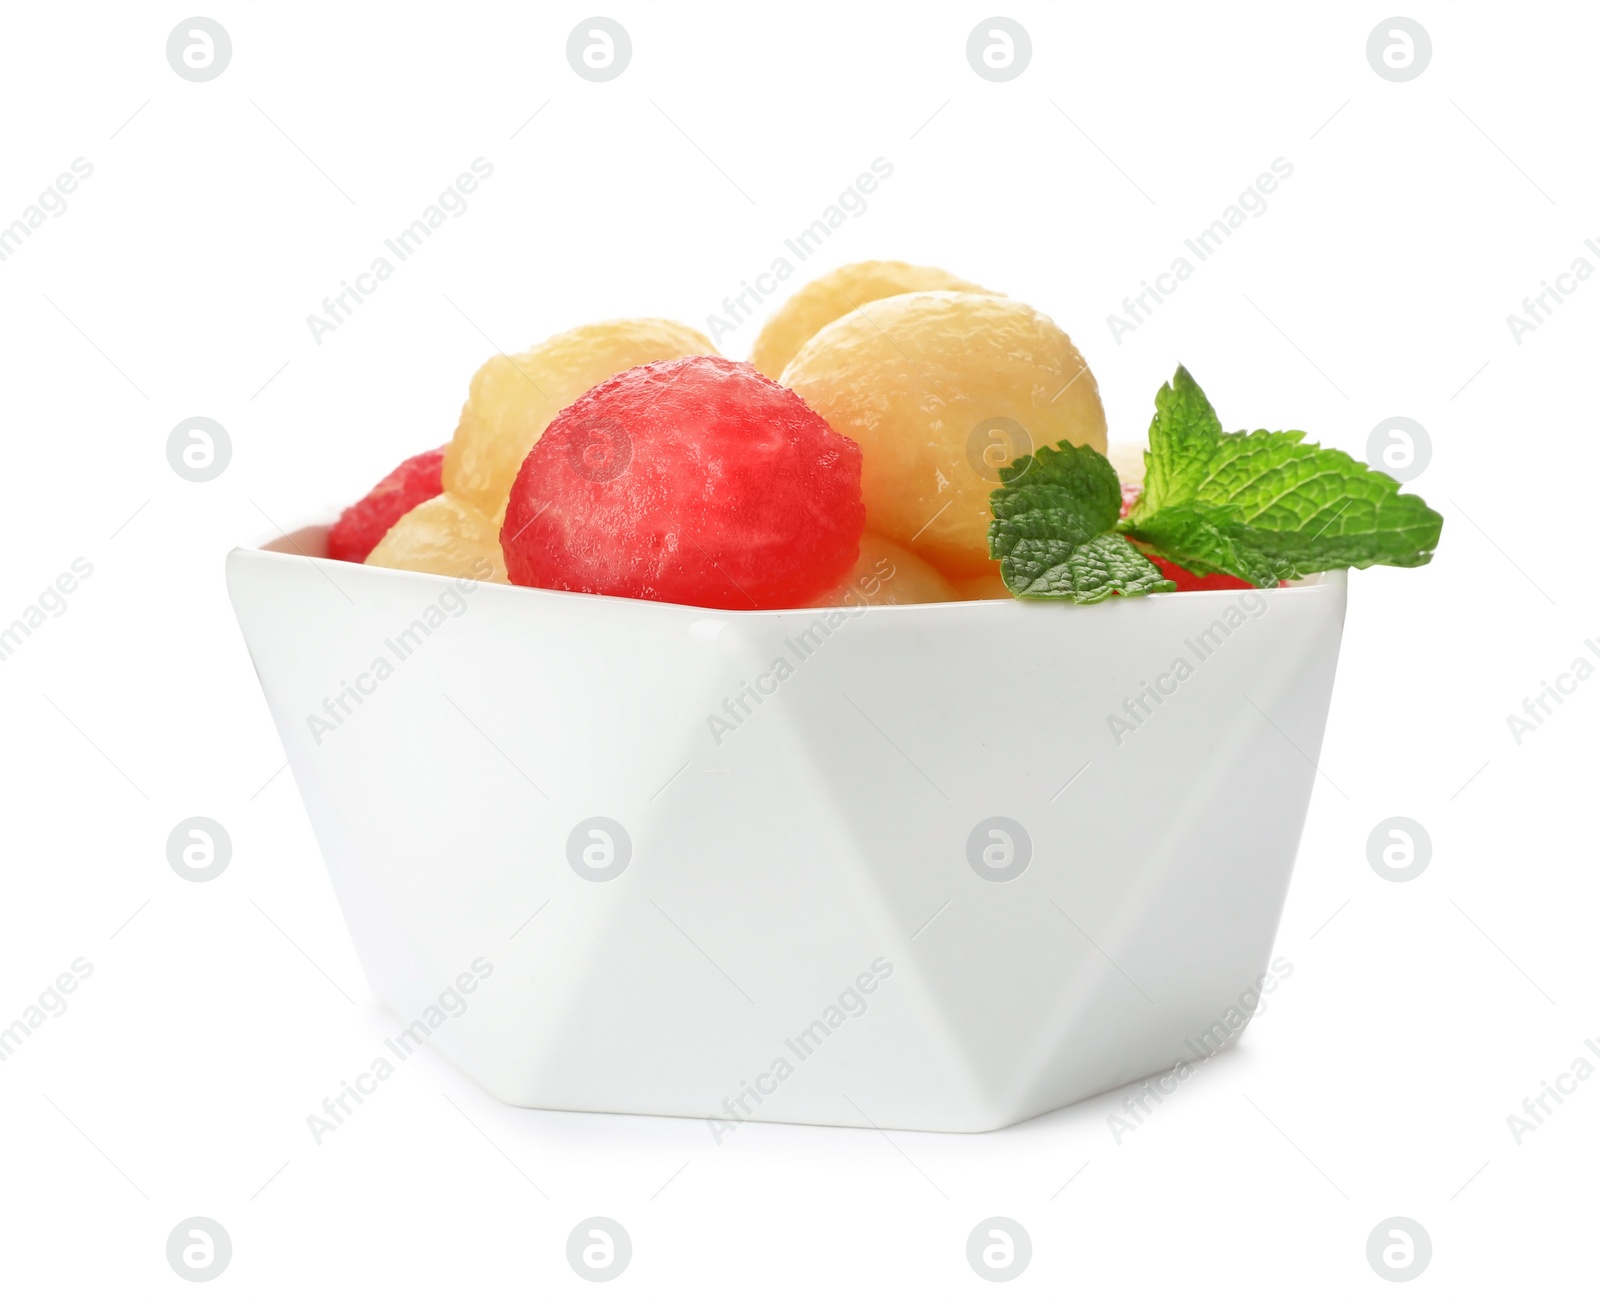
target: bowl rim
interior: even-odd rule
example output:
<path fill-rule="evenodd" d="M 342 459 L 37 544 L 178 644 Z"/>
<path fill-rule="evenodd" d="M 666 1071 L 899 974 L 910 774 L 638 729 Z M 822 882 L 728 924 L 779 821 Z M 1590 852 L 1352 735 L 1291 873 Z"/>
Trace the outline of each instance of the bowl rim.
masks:
<path fill-rule="evenodd" d="M 524 587 L 514 584 L 350 562 L 267 545 L 235 546 L 225 556 L 230 571 L 236 558 L 269 556 L 288 563 L 337 565 L 341 568 L 395 575 L 421 583 L 466 582 L 482 587 L 537 593 L 541 598 L 560 598 L 591 605 L 622 605 L 688 611 L 705 617 L 751 619 L 781 615 L 842 612 L 857 616 L 871 612 L 877 617 L 895 617 L 889 611 L 953 610 L 987 607 L 1059 608 L 1084 611 L 1098 607 L 1127 608 L 1128 600 L 1109 599 L 1094 606 L 1080 606 L 1071 601 L 1006 597 L 987 597 L 947 601 L 895 604 L 852 603 L 759 609 L 732 609 L 550 588 Z M 1345 586 L 1346 570 L 1329 570 L 1287 582 L 1276 588 L 1228 588 L 1205 591 L 1156 592 L 1135 599 L 1164 602 L 1220 597 L 1227 601 L 1251 594 L 1279 602 L 1295 593 Z M 281 542 L 293 533 L 273 540 Z"/>

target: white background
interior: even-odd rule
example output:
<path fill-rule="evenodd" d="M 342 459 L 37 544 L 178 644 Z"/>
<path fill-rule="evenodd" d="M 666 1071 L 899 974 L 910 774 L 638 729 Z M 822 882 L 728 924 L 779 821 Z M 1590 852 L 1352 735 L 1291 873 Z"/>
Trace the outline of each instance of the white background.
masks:
<path fill-rule="evenodd" d="M 0 1069 L 0 1287 L 6 1295 L 191 1295 L 164 1260 L 167 1232 L 192 1214 L 222 1222 L 235 1250 L 214 1294 L 584 1295 L 563 1247 L 578 1220 L 603 1213 L 628 1227 L 635 1253 L 614 1294 L 986 1294 L 964 1257 L 967 1232 L 991 1214 L 1017 1219 L 1035 1244 L 1015 1294 L 1147 1295 L 1176 1288 L 1247 1296 L 1388 1294 L 1364 1256 L 1368 1231 L 1392 1214 L 1422 1222 L 1435 1251 L 1416 1296 L 1576 1293 L 1591 1286 L 1600 1079 L 1588 1081 L 1519 1146 L 1505 1119 L 1600 1037 L 1593 811 L 1595 680 L 1519 746 L 1504 719 L 1600 635 L 1593 569 L 1595 280 L 1517 344 L 1505 318 L 1600 236 L 1593 144 L 1597 15 L 1579 7 L 1419 4 L 1434 56 L 1421 78 L 1393 85 L 1368 67 L 1366 37 L 1388 11 L 1368 5 L 1011 5 L 1034 42 L 1031 66 L 1005 85 L 976 77 L 964 49 L 983 6 L 621 4 L 605 10 L 632 33 L 632 65 L 607 85 L 579 80 L 564 57 L 574 6 L 216 6 L 235 52 L 216 81 L 184 82 L 164 59 L 179 8 L 7 6 L 0 49 L 0 224 L 16 217 L 79 156 L 94 174 L 0 269 L 0 424 L 6 434 L 0 622 L 10 622 L 77 556 L 94 574 L 0 669 L 7 850 L 0 927 L 0 1021 L 10 1021 L 79 956 L 95 973 Z M 1358 573 L 1322 768 L 1277 946 L 1295 969 L 1246 1036 L 1118 1145 L 1110 1094 L 992 1136 L 964 1137 L 747 1125 L 719 1148 L 699 1122 L 514 1111 L 425 1053 L 319 1149 L 304 1122 L 396 1026 L 368 994 L 224 594 L 223 554 L 352 501 L 402 456 L 446 440 L 477 365 L 587 319 L 657 313 L 699 324 L 880 155 L 895 172 L 807 269 L 877 256 L 933 263 L 1033 302 L 1071 331 L 1097 373 L 1115 439 L 1141 436 L 1156 386 L 1183 360 L 1232 426 L 1296 427 L 1361 456 L 1375 423 L 1401 413 L 1431 431 L 1433 462 L 1413 485 L 1447 516 L 1439 558 L 1425 570 Z M 304 319 L 480 155 L 495 168 L 470 205 L 319 346 Z M 1144 328 L 1114 343 L 1105 318 L 1279 156 L 1294 175 Z M 235 856 L 219 880 L 196 886 L 167 867 L 167 832 L 196 813 L 228 827 Z M 234 459 L 213 483 L 183 482 L 164 457 L 170 428 L 199 413 L 227 427 Z M 1429 828 L 1435 855 L 1420 879 L 1395 885 L 1367 865 L 1368 831 L 1397 813 Z M 742 357 L 754 326 L 723 343 Z"/>

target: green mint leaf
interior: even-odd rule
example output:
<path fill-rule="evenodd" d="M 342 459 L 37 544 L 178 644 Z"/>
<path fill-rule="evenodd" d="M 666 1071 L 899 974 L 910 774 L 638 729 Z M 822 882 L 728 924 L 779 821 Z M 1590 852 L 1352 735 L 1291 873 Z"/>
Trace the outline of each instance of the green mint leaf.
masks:
<path fill-rule="evenodd" d="M 1002 576 L 1015 596 L 1032 599 L 1069 599 L 1081 604 L 1094 604 L 1116 595 L 1140 595 L 1177 589 L 1146 557 L 1123 536 L 1111 531 L 1069 548 L 1059 541 L 1023 540 L 1001 564 Z"/>
<path fill-rule="evenodd" d="M 1272 537 L 1261 538 L 1237 523 L 1236 512 L 1227 508 L 1179 505 L 1159 510 L 1134 532 L 1130 525 L 1129 530 L 1145 546 L 1197 574 L 1226 573 L 1261 587 L 1275 587 L 1281 579 L 1296 576 L 1291 565 L 1281 563 Z"/>
<path fill-rule="evenodd" d="M 1222 435 L 1222 426 L 1208 399 L 1187 370 L 1180 365 L 1170 383 L 1163 384 L 1156 397 L 1156 413 L 1149 431 L 1150 450 L 1145 453 L 1146 475 L 1140 504 L 1153 510 L 1170 503 L 1189 499 L 1205 477 L 1216 439 Z"/>
<path fill-rule="evenodd" d="M 1160 390 L 1150 431 L 1146 489 L 1121 530 L 1147 547 L 1198 574 L 1227 573 L 1260 586 L 1331 569 L 1382 564 L 1410 567 L 1428 563 L 1438 542 L 1443 519 L 1419 497 L 1400 493 L 1398 482 L 1337 450 L 1307 443 L 1301 431 L 1224 433 L 1210 404 L 1189 373 L 1180 367 L 1171 383 Z"/>
<path fill-rule="evenodd" d="M 1015 596 L 1034 599 L 1063 599 L 1091 605 L 1116 594 L 1135 595 L 1175 588 L 1127 539 L 1114 531 L 1121 507 L 1121 484 L 1109 461 L 1096 450 L 1063 442 L 1056 448 L 1045 448 L 1000 470 L 1002 485 L 990 495 L 994 517 L 988 535 L 991 557 L 1000 560 L 1002 578 Z"/>

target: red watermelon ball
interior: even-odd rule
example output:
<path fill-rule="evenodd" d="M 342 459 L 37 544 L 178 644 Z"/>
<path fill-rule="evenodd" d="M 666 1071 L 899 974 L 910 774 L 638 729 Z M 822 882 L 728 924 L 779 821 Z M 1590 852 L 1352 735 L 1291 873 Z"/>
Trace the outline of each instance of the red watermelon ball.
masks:
<path fill-rule="evenodd" d="M 1175 582 L 1178 591 L 1253 590 L 1253 584 L 1225 573 L 1198 575 L 1163 557 L 1147 553 L 1147 558 L 1160 570 L 1163 576 Z"/>
<path fill-rule="evenodd" d="M 515 584 L 731 609 L 802 607 L 837 584 L 856 562 L 865 513 L 861 497 L 861 452 L 855 442 L 838 434 L 798 396 L 746 364 L 708 355 L 654 362 L 620 373 L 589 391 L 554 417 L 523 463 L 512 488 L 501 536 L 509 577 Z"/>
<path fill-rule="evenodd" d="M 360 501 L 344 510 L 328 533 L 328 558 L 361 564 L 396 522 L 417 505 L 442 494 L 442 462 L 445 448 L 441 447 L 407 459 L 380 482 Z"/>

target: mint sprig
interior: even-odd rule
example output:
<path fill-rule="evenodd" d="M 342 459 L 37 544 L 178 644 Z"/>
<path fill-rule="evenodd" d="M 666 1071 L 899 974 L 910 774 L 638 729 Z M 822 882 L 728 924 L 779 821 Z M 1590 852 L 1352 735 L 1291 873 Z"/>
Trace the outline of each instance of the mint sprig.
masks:
<path fill-rule="evenodd" d="M 1213 407 L 1186 368 L 1157 393 L 1143 493 L 1127 520 L 1118 520 L 1120 489 L 1114 469 L 1097 451 L 1065 444 L 1020 459 L 1001 471 L 1002 485 L 991 494 L 990 549 L 1010 590 L 1017 596 L 1095 602 L 1114 594 L 1135 594 L 1174 589 L 1128 540 L 1197 574 L 1226 573 L 1261 587 L 1324 570 L 1382 564 L 1410 567 L 1428 563 L 1438 542 L 1443 519 L 1419 497 L 1400 493 L 1398 482 L 1337 450 L 1307 443 L 1301 431 L 1224 432 Z"/>
<path fill-rule="evenodd" d="M 1135 595 L 1176 589 L 1116 528 L 1121 504 L 1121 482 L 1108 460 L 1094 449 L 1064 442 L 1054 449 L 1046 447 L 999 470 L 1002 483 L 990 496 L 994 519 L 987 533 L 992 557 L 1000 560 L 1002 578 L 1015 596 L 1071 600 L 1084 604 L 1096 603 L 1116 594 Z"/>

